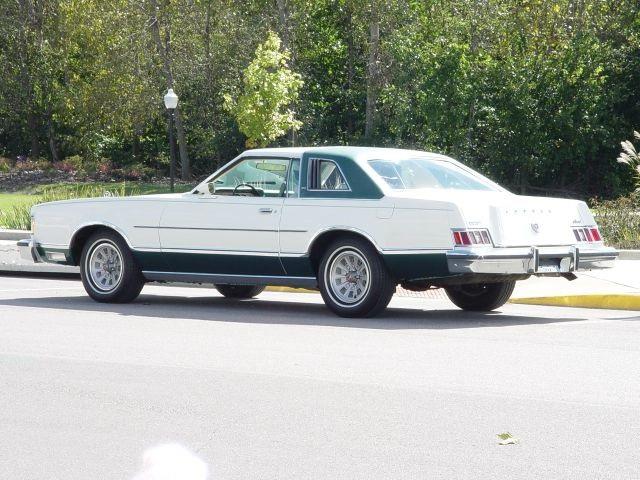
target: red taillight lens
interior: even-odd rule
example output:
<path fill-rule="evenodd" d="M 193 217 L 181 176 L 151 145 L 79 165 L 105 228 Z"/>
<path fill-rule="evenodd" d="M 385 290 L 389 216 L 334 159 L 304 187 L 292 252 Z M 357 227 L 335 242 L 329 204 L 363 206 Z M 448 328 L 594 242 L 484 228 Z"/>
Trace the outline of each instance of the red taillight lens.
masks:
<path fill-rule="evenodd" d="M 453 232 L 453 237 L 455 246 L 485 245 L 491 245 L 491 239 L 489 233 L 486 229 L 476 229 L 472 230 L 461 230 Z"/>
<path fill-rule="evenodd" d="M 588 242 L 592 242 L 594 241 L 590 229 L 584 229 L 585 234 Z"/>
<path fill-rule="evenodd" d="M 578 242 L 598 242 L 602 241 L 601 236 L 597 227 L 577 227 L 572 229 L 575 237 Z"/>

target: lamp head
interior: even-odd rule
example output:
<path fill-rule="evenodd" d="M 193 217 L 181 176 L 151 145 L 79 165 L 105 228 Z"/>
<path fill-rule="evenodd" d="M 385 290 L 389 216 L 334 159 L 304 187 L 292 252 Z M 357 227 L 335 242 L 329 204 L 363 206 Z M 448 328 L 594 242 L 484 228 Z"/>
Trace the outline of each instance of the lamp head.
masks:
<path fill-rule="evenodd" d="M 171 87 L 167 92 L 164 97 L 164 103 L 166 108 L 169 109 L 174 109 L 177 107 L 178 101 L 178 97 L 175 93 Z"/>

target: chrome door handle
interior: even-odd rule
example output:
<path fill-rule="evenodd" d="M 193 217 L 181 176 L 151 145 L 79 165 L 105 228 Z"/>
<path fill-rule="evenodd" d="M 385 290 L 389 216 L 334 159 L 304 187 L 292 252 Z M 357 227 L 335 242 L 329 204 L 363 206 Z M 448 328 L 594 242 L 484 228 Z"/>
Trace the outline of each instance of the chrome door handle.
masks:
<path fill-rule="evenodd" d="M 260 208 L 259 211 L 261 213 L 273 213 L 274 210 L 272 208 L 266 207 L 264 208 Z"/>

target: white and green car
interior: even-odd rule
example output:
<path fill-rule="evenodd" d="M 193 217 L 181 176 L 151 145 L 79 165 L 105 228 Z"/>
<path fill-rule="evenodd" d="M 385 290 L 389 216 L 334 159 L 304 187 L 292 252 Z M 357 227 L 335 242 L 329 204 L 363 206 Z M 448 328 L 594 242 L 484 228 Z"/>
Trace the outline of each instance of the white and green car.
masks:
<path fill-rule="evenodd" d="M 398 284 L 415 291 L 442 286 L 455 305 L 468 310 L 494 310 L 507 301 L 516 282 L 532 275 L 573 277 L 576 270 L 603 267 L 618 255 L 614 249 L 605 247 L 593 217 L 584 201 L 517 196 L 451 158 L 433 153 L 395 149 L 348 147 L 316 148 L 283 148 L 248 150 L 224 166 L 188 193 L 83 199 L 41 204 L 32 208 L 33 236 L 18 243 L 24 256 L 32 260 L 79 266 L 86 293 L 99 302 L 128 302 L 137 298 L 146 281 L 170 281 L 211 283 L 226 297 L 242 299 L 256 296 L 268 285 L 319 288 L 326 305 L 338 315 L 350 317 L 373 316 L 386 308 Z"/>

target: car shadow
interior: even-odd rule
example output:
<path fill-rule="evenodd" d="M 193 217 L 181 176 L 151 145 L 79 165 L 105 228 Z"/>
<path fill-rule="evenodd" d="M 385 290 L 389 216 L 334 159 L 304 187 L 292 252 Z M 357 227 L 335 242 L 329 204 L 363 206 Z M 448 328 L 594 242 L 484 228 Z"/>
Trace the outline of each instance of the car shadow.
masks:
<path fill-rule="evenodd" d="M 133 317 L 149 317 L 188 320 L 264 324 L 294 325 L 393 330 L 414 329 L 457 329 L 561 323 L 586 320 L 577 316 L 573 318 L 564 317 L 515 315 L 499 312 L 467 312 L 456 309 L 429 309 L 430 300 L 425 300 L 423 308 L 389 308 L 378 317 L 353 319 L 341 318 L 334 315 L 321 303 L 275 300 L 271 298 L 239 301 L 218 297 L 186 297 L 143 294 L 134 302 L 127 304 L 108 304 L 98 303 L 86 296 L 59 296 L 1 299 L 0 306 L 7 306 L 102 313 L 109 312 L 119 315 Z"/>

